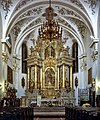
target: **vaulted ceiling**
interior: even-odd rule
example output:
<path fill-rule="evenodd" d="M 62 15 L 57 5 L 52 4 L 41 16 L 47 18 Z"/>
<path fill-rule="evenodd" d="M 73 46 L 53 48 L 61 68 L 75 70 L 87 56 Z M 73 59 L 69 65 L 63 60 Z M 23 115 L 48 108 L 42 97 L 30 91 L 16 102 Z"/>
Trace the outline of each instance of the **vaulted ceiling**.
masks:
<path fill-rule="evenodd" d="M 44 15 L 46 9 L 49 5 L 49 0 L 1 0 L 1 5 L 0 5 L 2 21 L 3 24 L 2 29 L 2 35 L 4 38 L 10 35 L 10 36 L 12 39 L 13 37 L 11 45 L 12 43 L 14 47 L 14 52 L 16 52 L 16 49 L 24 42 L 22 41 L 31 40 L 34 42 L 37 38 L 38 33 L 38 29 L 46 20 L 45 16 Z M 96 12 L 98 0 L 52 0 L 51 3 L 52 8 L 54 9 L 54 13 L 56 13 L 56 15 L 54 18 L 60 25 L 63 29 L 63 39 L 62 39 L 65 44 L 68 39 L 76 40 L 79 44 L 81 47 L 83 53 L 85 52 L 84 47 L 85 41 L 87 36 L 87 32 L 90 36 L 94 36 L 94 31 L 92 17 L 97 15 Z"/>

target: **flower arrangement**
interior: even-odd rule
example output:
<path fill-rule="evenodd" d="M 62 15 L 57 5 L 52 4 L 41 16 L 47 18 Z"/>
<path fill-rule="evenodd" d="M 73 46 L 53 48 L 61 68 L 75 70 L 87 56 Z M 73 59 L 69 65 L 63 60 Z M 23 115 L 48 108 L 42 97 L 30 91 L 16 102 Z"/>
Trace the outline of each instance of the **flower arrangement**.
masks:
<path fill-rule="evenodd" d="M 86 103 L 81 106 L 83 107 L 88 107 L 92 106 L 88 103 Z"/>
<path fill-rule="evenodd" d="M 53 106 L 51 101 L 49 101 L 48 104 L 49 107 Z"/>

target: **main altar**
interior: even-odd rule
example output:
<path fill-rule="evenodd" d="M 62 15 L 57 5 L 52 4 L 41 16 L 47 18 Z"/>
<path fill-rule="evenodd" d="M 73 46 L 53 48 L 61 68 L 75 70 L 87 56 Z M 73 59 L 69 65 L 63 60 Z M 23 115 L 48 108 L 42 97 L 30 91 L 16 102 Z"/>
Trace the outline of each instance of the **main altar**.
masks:
<path fill-rule="evenodd" d="M 55 15 L 57 14 L 53 12 L 53 7 L 52 9 L 51 5 L 46 9 L 46 13 L 43 15 L 46 17 L 47 21 L 41 25 L 41 26 L 38 31 L 39 35 L 35 45 L 34 47 L 31 47 L 31 53 L 26 60 L 27 61 L 27 65 L 28 77 L 26 94 L 28 98 L 34 99 L 35 98 L 39 95 L 41 95 L 41 98 L 46 98 L 50 99 L 57 98 L 64 96 L 66 96 L 68 92 L 70 92 L 72 88 L 72 69 L 73 61 L 74 59 L 70 56 L 68 47 L 64 47 L 64 45 L 62 41 L 62 29 L 58 23 L 58 22 L 53 19 Z"/>

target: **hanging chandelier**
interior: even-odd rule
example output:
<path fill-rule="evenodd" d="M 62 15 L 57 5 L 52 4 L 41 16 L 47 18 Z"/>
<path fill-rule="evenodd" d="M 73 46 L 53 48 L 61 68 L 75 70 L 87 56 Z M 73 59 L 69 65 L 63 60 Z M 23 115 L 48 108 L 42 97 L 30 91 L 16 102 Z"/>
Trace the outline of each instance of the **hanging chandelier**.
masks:
<path fill-rule="evenodd" d="M 57 16 L 56 12 L 55 14 L 53 8 L 51 6 L 51 0 L 49 2 L 49 6 L 46 10 L 46 12 L 42 15 L 46 17 L 46 22 L 44 23 L 43 21 L 43 25 L 42 23 L 41 28 L 40 27 L 38 33 L 39 31 L 39 38 L 43 40 L 47 40 L 52 41 L 61 39 L 62 35 L 62 29 L 56 20 L 54 20 L 54 16 Z"/>

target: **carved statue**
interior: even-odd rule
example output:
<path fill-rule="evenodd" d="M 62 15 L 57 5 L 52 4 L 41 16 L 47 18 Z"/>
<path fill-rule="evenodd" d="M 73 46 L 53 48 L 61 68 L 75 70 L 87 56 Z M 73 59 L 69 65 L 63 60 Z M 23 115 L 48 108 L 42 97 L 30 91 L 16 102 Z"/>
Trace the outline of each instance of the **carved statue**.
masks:
<path fill-rule="evenodd" d="M 77 89 L 78 83 L 78 79 L 76 75 L 75 80 L 75 85 Z"/>
<path fill-rule="evenodd" d="M 35 87 L 35 84 L 33 80 L 30 80 L 29 83 L 29 89 L 31 93 Z"/>

